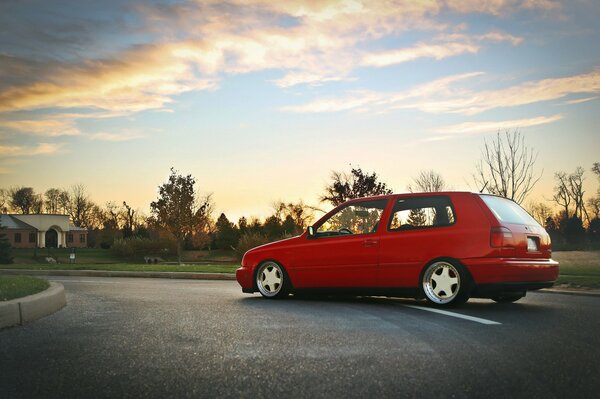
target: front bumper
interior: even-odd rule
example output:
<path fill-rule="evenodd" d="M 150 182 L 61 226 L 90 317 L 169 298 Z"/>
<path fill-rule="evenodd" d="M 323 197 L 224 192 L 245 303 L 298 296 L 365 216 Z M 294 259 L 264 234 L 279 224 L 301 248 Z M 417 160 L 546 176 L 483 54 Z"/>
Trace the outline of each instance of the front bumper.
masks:
<path fill-rule="evenodd" d="M 553 283 L 558 278 L 559 268 L 559 263 L 551 259 L 526 259 L 504 258 L 476 258 L 474 259 L 463 259 L 462 262 L 467 267 L 471 274 L 476 285 L 501 284 L 521 284 L 525 286 L 528 284 L 532 287 L 541 286 L 538 288 L 544 288 Z M 537 289 L 535 288 L 525 288 L 528 289 Z"/>
<path fill-rule="evenodd" d="M 236 279 L 242 288 L 243 293 L 251 293 L 255 292 L 254 287 L 252 276 L 252 269 L 245 267 L 241 267 L 236 270 Z"/>

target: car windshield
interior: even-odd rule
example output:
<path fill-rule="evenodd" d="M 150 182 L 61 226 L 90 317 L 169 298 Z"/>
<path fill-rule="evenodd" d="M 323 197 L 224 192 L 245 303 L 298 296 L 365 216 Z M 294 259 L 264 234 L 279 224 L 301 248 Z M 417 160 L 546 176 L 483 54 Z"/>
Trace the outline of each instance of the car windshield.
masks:
<path fill-rule="evenodd" d="M 528 225 L 539 225 L 539 223 L 521 207 L 513 201 L 505 198 L 489 195 L 481 195 L 481 197 L 486 204 L 500 222 Z"/>
<path fill-rule="evenodd" d="M 375 232 L 384 209 L 387 203 L 385 198 L 380 200 L 372 200 L 355 203 L 350 204 L 340 209 L 317 227 L 317 235 L 325 236 L 351 234 L 366 234 Z"/>

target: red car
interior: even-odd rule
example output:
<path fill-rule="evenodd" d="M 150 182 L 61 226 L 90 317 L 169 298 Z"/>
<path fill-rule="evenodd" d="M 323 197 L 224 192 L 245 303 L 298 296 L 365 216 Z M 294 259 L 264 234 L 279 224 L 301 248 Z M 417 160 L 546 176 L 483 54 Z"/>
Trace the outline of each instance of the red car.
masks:
<path fill-rule="evenodd" d="M 526 211 L 513 201 L 497 196 L 464 192 L 441 192 L 391 195 L 351 200 L 330 211 L 300 236 L 264 245 L 247 251 L 235 275 L 244 292 L 251 293 L 258 291 L 266 298 L 279 298 L 294 294 L 313 292 L 414 297 L 424 297 L 434 305 L 451 305 L 465 302 L 471 297 L 490 298 L 499 302 L 513 302 L 525 296 L 527 290 L 534 290 L 552 286 L 558 276 L 559 264 L 551 259 L 551 245 L 549 235 Z"/>

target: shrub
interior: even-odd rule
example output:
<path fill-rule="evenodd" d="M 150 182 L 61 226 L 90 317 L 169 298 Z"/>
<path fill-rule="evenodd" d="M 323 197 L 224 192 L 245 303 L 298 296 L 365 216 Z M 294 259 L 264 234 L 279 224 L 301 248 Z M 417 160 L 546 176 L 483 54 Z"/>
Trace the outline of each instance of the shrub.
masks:
<path fill-rule="evenodd" d="M 172 255 L 177 252 L 177 246 L 175 240 L 161 239 L 152 239 L 136 237 L 131 237 L 124 239 L 116 239 L 112 247 L 113 253 L 117 256 L 125 258 L 151 256 L 164 257 Z"/>
<path fill-rule="evenodd" d="M 271 241 L 266 235 L 260 233 L 252 232 L 247 232 L 241 236 L 238 242 L 236 249 L 236 254 L 240 259 L 243 257 L 244 253 L 251 249 L 256 247 L 267 243 Z"/>

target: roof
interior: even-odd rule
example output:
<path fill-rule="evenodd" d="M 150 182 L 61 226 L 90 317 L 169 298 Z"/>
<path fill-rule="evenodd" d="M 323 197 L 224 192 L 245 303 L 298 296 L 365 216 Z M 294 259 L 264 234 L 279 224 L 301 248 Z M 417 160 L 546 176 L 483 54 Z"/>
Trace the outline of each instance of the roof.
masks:
<path fill-rule="evenodd" d="M 30 225 L 9 215 L 5 214 L 1 214 L 0 217 L 0 224 L 4 227 L 8 229 L 24 229 L 31 230 L 29 229 L 37 230 L 37 229 Z"/>
<path fill-rule="evenodd" d="M 85 228 L 79 227 L 71 223 L 69 225 L 69 231 L 87 231 L 87 229 Z"/>

